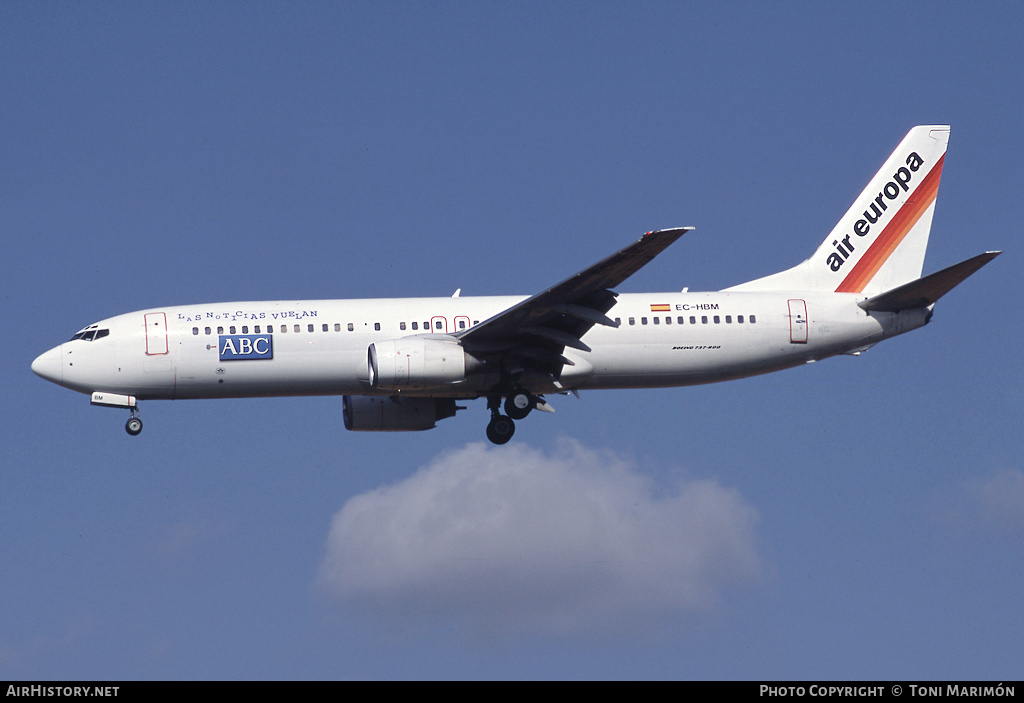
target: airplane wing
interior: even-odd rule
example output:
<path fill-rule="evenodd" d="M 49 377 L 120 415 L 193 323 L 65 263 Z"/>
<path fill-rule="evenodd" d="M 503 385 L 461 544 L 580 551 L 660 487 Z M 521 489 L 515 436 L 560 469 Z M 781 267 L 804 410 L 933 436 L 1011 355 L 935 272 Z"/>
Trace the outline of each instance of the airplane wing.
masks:
<path fill-rule="evenodd" d="M 610 289 L 618 286 L 693 227 L 685 227 L 649 232 L 629 246 L 554 286 L 515 305 L 469 329 L 455 334 L 468 352 L 485 356 L 500 355 L 505 361 L 507 370 L 518 371 L 516 364 L 549 373 L 557 380 L 563 365 L 573 363 L 562 355 L 565 347 L 587 351 L 591 349 L 580 339 L 596 324 L 618 326 L 605 314 L 613 307 L 617 294 Z"/>

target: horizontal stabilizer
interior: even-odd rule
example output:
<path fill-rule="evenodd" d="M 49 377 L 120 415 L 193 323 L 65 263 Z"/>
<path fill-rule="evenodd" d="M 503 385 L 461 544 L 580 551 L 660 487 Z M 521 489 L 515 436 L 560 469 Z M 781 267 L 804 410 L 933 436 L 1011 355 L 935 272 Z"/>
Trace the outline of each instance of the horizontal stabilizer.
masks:
<path fill-rule="evenodd" d="M 937 272 L 903 285 L 859 303 L 860 308 L 870 311 L 894 312 L 926 307 L 932 304 L 1002 252 L 995 251 L 981 254 Z"/>

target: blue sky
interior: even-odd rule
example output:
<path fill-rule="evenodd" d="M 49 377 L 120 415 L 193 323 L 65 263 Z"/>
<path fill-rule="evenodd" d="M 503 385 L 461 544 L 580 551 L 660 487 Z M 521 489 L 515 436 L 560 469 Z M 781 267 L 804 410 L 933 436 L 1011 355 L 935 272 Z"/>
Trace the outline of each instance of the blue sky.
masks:
<path fill-rule="evenodd" d="M 2 371 L 4 460 L 0 480 L 0 677 L 9 679 L 248 678 L 1020 678 L 1024 625 L 1024 470 L 1020 328 L 1011 307 L 1020 296 L 1022 69 L 1019 34 L 1024 12 L 1017 3 L 426 3 L 6 3 L 0 4 L 0 220 L 4 226 Z M 809 256 L 910 127 L 930 122 L 953 125 L 925 271 L 995 248 L 1007 252 L 939 303 L 932 325 L 865 353 L 745 381 L 693 388 L 586 393 L 553 401 L 558 413 L 527 418 L 505 448 L 482 444 L 487 415 L 481 400 L 427 434 L 346 433 L 339 397 L 146 403 L 142 436 L 126 436 L 123 416 L 31 375 L 30 360 L 94 320 L 148 307 L 233 300 L 533 293 L 604 257 L 651 228 L 698 226 L 619 290 L 715 290 L 786 268 Z"/>

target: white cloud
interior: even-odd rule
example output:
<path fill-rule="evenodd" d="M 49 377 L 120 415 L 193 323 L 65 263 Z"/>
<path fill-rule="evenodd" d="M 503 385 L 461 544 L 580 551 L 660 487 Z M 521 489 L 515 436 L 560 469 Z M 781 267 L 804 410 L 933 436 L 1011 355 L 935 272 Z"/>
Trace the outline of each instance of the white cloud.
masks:
<path fill-rule="evenodd" d="M 1017 470 L 1003 470 L 977 487 L 976 499 L 987 521 L 995 528 L 1016 534 L 1018 538 L 1024 530 L 1024 472 Z"/>
<path fill-rule="evenodd" d="M 404 620 L 444 621 L 477 633 L 545 632 L 563 634 L 644 626 L 667 616 L 703 612 L 715 604 L 724 588 L 756 579 L 762 569 L 755 547 L 756 513 L 737 492 L 710 480 L 681 480 L 662 489 L 625 460 L 609 452 L 589 449 L 567 440 L 552 455 L 519 443 L 496 448 L 478 442 L 440 456 L 405 481 L 351 498 L 334 517 L 321 570 L 321 584 L 340 599 Z"/>
<path fill-rule="evenodd" d="M 1007 469 L 996 472 L 985 479 L 977 479 L 964 483 L 954 497 L 939 501 L 939 517 L 962 535 L 977 538 L 1007 538 L 1013 543 L 1018 544 L 1024 531 L 1024 470 Z"/>

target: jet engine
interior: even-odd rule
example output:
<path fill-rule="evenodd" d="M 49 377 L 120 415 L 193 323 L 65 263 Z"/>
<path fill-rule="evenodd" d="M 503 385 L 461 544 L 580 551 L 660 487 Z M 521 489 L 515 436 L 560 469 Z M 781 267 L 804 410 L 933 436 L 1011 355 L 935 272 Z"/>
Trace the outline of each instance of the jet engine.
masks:
<path fill-rule="evenodd" d="M 454 416 L 457 410 L 454 399 L 434 398 L 359 396 L 343 396 L 343 413 L 345 429 L 352 431 L 420 431 L 434 428 L 437 421 Z"/>
<path fill-rule="evenodd" d="M 465 380 L 468 372 L 480 365 L 473 357 L 467 355 L 459 343 L 454 338 L 443 336 L 413 336 L 370 344 L 368 351 L 368 373 L 370 385 L 375 388 L 400 390 L 432 388 L 454 384 Z"/>

